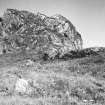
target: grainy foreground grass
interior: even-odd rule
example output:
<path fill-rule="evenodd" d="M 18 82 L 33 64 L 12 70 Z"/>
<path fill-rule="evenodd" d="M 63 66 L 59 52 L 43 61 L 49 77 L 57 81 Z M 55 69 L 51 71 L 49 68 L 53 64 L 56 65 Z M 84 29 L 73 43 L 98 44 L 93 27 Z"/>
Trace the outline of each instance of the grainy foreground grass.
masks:
<path fill-rule="evenodd" d="M 105 60 L 103 56 L 99 55 L 91 57 L 87 57 L 69 60 L 49 60 L 45 61 L 41 60 L 37 60 L 33 62 L 29 57 L 24 58 L 24 57 L 20 60 L 21 59 L 12 56 L 12 57 L 5 55 L 7 57 L 1 57 L 0 62 L 0 105 L 105 105 Z M 16 83 L 19 78 L 23 78 L 30 81 L 30 85 L 31 91 L 23 94 L 16 92 L 15 87 L 16 89 Z"/>

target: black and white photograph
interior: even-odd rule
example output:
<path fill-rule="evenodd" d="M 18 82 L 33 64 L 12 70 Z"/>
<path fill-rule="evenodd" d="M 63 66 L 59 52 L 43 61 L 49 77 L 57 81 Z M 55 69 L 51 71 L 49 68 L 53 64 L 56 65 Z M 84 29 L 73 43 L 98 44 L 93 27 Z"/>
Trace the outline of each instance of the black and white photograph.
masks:
<path fill-rule="evenodd" d="M 105 105 L 105 0 L 0 0 L 0 105 Z"/>

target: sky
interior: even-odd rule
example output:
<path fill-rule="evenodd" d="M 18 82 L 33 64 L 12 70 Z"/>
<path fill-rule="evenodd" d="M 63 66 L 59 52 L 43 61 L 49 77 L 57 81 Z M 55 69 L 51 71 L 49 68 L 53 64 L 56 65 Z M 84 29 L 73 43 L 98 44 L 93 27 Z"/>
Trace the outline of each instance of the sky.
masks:
<path fill-rule="evenodd" d="M 66 17 L 73 23 L 76 28 L 80 33 L 82 37 L 83 41 L 83 46 L 84 48 L 91 47 L 105 47 L 105 0 L 0 0 L 0 16 L 2 16 L 4 12 L 7 8 L 12 8 L 22 10 L 27 10 L 35 13 L 40 12 L 45 14 L 49 16 L 56 14 L 60 14 Z"/>

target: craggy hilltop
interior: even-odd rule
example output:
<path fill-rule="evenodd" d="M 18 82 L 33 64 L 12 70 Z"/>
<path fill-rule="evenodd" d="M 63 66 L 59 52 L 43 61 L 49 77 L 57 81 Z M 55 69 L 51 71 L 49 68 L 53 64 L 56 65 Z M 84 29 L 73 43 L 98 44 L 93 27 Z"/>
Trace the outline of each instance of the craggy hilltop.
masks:
<path fill-rule="evenodd" d="M 58 53 L 60 57 L 69 52 L 72 50 L 73 51 L 81 50 L 83 42 L 81 36 L 74 26 L 69 20 L 61 15 L 56 15 L 49 17 L 43 14 L 39 13 L 37 13 L 37 14 L 26 11 L 21 11 L 14 9 L 7 9 L 4 14 L 1 18 L 0 25 L 0 36 L 2 49 L 1 50 L 1 54 L 3 50 L 4 53 L 17 52 L 24 50 L 28 50 L 29 51 L 33 50 L 37 53 L 49 54 L 47 55 L 51 58 L 54 58 Z"/>
<path fill-rule="evenodd" d="M 83 49 L 83 41 L 80 33 L 76 29 L 74 25 L 66 18 L 61 15 L 55 15 L 50 17 L 40 13 L 32 13 L 28 11 L 22 11 L 15 9 L 7 9 L 1 17 L 0 20 L 0 105 L 105 105 L 105 47 L 96 47 Z"/>

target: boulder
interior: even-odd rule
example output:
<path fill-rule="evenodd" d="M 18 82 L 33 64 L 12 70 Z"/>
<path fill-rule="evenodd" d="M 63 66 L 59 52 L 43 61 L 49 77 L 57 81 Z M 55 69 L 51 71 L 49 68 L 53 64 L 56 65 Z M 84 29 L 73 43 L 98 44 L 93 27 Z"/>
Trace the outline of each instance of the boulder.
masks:
<path fill-rule="evenodd" d="M 0 32 L 2 35 L 3 45 L 4 45 L 7 52 L 9 51 L 13 52 L 16 51 L 16 52 L 24 50 L 30 50 L 30 51 L 34 49 L 35 51 L 39 53 L 40 52 L 44 54 L 47 53 L 50 58 L 54 58 L 55 56 L 59 54 L 60 58 L 61 57 L 65 54 L 71 51 L 75 51 L 83 49 L 82 48 L 83 41 L 79 32 L 78 33 L 74 25 L 66 18 L 59 14 L 49 17 L 45 15 L 40 13 L 36 13 L 36 14 L 26 11 L 21 11 L 14 9 L 7 9 L 4 14 L 2 18 L 3 19 L 2 24 L 0 27 L 3 30 Z"/>
<path fill-rule="evenodd" d="M 32 87 L 30 82 L 33 82 L 23 78 L 19 78 L 16 83 L 15 86 L 15 92 L 16 92 L 22 95 L 27 95 L 31 96 L 34 92 L 34 88 Z"/>
<path fill-rule="evenodd" d="M 28 85 L 28 81 L 24 79 L 18 79 L 16 83 L 15 89 L 17 92 L 24 93 L 26 92 Z"/>

